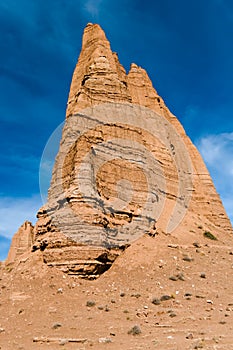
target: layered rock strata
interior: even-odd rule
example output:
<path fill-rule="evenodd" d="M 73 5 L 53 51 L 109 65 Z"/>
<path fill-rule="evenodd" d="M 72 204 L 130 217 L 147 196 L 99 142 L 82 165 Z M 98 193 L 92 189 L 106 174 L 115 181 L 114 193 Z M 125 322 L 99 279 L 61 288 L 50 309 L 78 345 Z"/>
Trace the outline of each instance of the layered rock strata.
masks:
<path fill-rule="evenodd" d="M 55 266 L 70 274 L 75 274 L 92 278 L 107 270 L 124 247 L 140 236 L 134 236 L 135 232 L 146 233 L 154 237 L 158 232 L 171 233 L 166 231 L 172 216 L 177 225 L 173 225 L 173 234 L 179 239 L 183 238 L 185 225 L 189 223 L 188 233 L 200 224 L 219 236 L 232 233 L 232 227 L 201 156 L 186 134 L 178 119 L 169 111 L 162 99 L 154 88 L 145 70 L 133 63 L 127 75 L 116 54 L 112 52 L 103 30 L 96 24 L 88 24 L 84 31 L 82 48 L 79 59 L 74 71 L 68 101 L 66 119 L 59 151 L 56 159 L 47 204 L 38 211 L 38 220 L 33 231 L 33 235 L 29 234 L 28 228 L 15 236 L 8 259 L 9 262 L 15 261 L 24 250 L 41 251 L 44 262 L 51 266 Z M 144 209 L 150 200 L 150 213 Z M 25 231 L 26 243 L 20 238 Z M 77 128 L 77 120 L 82 122 Z"/>

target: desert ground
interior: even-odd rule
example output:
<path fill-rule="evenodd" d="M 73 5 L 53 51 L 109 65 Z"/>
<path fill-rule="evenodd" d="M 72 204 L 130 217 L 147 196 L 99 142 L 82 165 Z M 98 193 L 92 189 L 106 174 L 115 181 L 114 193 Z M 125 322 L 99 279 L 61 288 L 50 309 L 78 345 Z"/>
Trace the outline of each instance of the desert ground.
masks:
<path fill-rule="evenodd" d="M 159 349 L 166 350 L 189 349 L 233 349 L 233 295 L 232 291 L 233 251 L 232 237 L 225 243 L 219 239 L 214 241 L 204 237 L 200 228 L 196 234 L 187 232 L 188 237 L 182 245 L 177 237 L 161 233 L 154 237 L 144 236 L 127 248 L 108 271 L 95 280 L 90 281 L 64 274 L 55 268 L 42 264 L 39 252 L 22 258 L 15 267 L 6 266 L 2 263 L 0 280 L 0 350 L 20 349 L 73 349 L 77 350 L 96 349 Z"/>

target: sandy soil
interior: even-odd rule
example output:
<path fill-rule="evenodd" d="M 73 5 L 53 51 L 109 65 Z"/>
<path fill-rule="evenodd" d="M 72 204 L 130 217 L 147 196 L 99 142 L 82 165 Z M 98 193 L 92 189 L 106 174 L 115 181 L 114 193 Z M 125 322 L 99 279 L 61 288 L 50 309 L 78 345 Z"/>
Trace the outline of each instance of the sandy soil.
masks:
<path fill-rule="evenodd" d="M 3 265 L 0 271 L 0 350 L 20 349 L 63 349 L 67 350 L 106 349 L 125 349 L 129 350 L 150 349 L 174 350 L 179 349 L 233 349 L 233 239 L 231 235 L 227 241 L 213 241 L 199 235 L 199 241 L 191 238 L 187 244 L 183 245 L 174 237 L 161 234 L 153 238 L 146 236 L 137 241 L 118 258 L 111 268 L 97 280 L 89 281 L 66 275 L 54 268 L 49 268 L 40 262 L 39 256 L 35 254 L 31 257 L 22 259 L 20 263 L 12 269 Z"/>

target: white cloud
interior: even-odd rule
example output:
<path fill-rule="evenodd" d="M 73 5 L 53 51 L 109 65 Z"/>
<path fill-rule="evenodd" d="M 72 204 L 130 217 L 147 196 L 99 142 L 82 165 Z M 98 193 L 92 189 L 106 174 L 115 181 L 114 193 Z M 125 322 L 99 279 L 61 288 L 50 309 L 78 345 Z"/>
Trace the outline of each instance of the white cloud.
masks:
<path fill-rule="evenodd" d="M 100 8 L 101 4 L 103 1 L 104 0 L 87 0 L 84 6 L 84 11 L 93 17 L 95 17 L 99 15 Z"/>
<path fill-rule="evenodd" d="M 27 220 L 35 224 L 36 218 L 36 214 L 38 210 L 42 204 L 40 195 L 38 195 L 28 198 L 22 198 L 2 197 L 0 204 L 0 235 L 7 238 L 11 238 L 21 225 Z"/>
<path fill-rule="evenodd" d="M 219 192 L 227 212 L 233 224 L 233 132 L 231 133 L 225 133 L 214 135 L 209 135 L 200 139 L 196 144 L 199 150 L 202 155 L 207 166 L 213 179 L 218 192 Z"/>
<path fill-rule="evenodd" d="M 233 133 L 221 133 L 223 134 L 214 135 L 210 135 L 199 140 L 198 145 L 199 148 L 204 158 L 208 164 L 213 165 L 215 163 L 220 161 L 224 167 L 228 167 L 232 165 L 233 163 L 233 156 L 231 152 L 233 151 Z M 226 160 L 228 160 L 228 161 L 226 164 Z M 231 164 L 228 163 L 230 161 Z"/>

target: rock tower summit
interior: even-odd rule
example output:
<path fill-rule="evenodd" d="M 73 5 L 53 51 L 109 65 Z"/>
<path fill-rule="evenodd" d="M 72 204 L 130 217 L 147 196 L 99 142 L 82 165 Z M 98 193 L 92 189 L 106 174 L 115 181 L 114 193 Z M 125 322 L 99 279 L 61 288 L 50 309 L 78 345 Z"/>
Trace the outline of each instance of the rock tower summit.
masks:
<path fill-rule="evenodd" d="M 38 220 L 34 228 L 28 223 L 23 225 L 15 235 L 6 264 L 13 264 L 26 256 L 38 256 L 42 263 L 55 267 L 71 275 L 77 275 L 87 278 L 95 278 L 108 269 L 119 255 L 130 245 L 139 244 L 145 235 L 150 235 L 151 245 L 155 245 L 162 235 L 171 236 L 178 242 L 185 244 L 191 239 L 202 240 L 204 230 L 211 232 L 220 242 L 224 242 L 232 231 L 232 227 L 201 156 L 186 134 L 178 119 L 171 113 L 153 86 L 145 70 L 133 63 L 128 74 L 120 63 L 117 54 L 113 52 L 103 30 L 96 24 L 88 24 L 84 30 L 82 48 L 73 76 L 67 106 L 66 119 L 59 150 L 55 162 L 47 202 L 38 212 Z"/>

